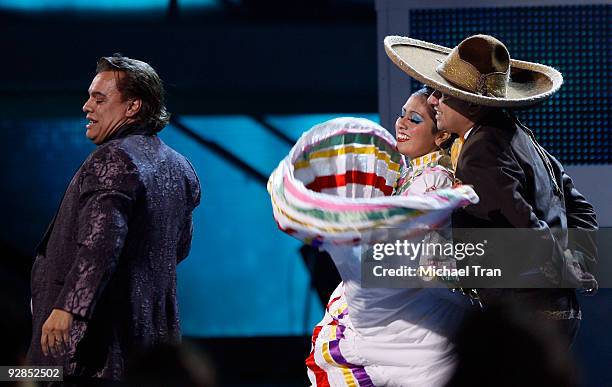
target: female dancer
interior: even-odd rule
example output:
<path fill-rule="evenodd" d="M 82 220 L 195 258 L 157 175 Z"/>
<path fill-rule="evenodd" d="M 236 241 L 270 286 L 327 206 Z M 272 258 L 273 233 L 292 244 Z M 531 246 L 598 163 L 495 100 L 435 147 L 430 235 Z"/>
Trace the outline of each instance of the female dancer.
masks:
<path fill-rule="evenodd" d="M 315 327 L 312 339 L 312 350 L 306 362 L 311 383 L 315 386 L 442 386 L 452 372 L 455 361 L 449 339 L 454 333 L 471 304 L 466 297 L 443 288 L 411 288 L 399 289 L 361 288 L 361 272 L 355 265 L 361 252 L 360 247 L 326 246 L 340 273 L 343 280 L 330 297 L 323 320 Z M 424 195 L 453 186 L 453 174 L 450 168 L 450 158 L 444 150 L 452 141 L 449 133 L 436 128 L 433 108 L 425 102 L 431 90 L 423 89 L 409 97 L 395 123 L 397 150 L 411 160 L 404 170 L 393 194 L 403 196 Z"/>

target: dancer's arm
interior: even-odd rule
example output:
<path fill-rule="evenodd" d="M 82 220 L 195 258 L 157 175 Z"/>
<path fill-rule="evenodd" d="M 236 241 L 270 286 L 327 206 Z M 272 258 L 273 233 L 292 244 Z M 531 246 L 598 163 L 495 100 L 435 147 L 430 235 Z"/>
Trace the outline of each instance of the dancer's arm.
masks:
<path fill-rule="evenodd" d="M 121 150 L 108 147 L 101 152 L 95 153 L 88 163 L 81 177 L 79 203 L 78 228 L 75 232 L 78 246 L 78 251 L 71 268 L 65 278 L 63 287 L 53 307 L 69 312 L 82 318 L 89 319 L 93 312 L 96 302 L 115 271 L 128 231 L 128 226 L 138 194 L 143 188 L 135 166 Z"/>

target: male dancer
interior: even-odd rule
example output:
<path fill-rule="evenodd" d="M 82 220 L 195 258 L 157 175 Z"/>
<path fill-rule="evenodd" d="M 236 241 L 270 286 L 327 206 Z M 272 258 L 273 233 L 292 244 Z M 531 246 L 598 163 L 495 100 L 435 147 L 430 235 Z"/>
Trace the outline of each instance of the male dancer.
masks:
<path fill-rule="evenodd" d="M 562 84 L 562 76 L 558 71 L 540 64 L 511 60 L 508 51 L 501 41 L 487 35 L 477 35 L 464 39 L 454 50 L 409 38 L 389 37 L 385 40 L 385 47 L 389 56 L 400 68 L 419 81 L 435 89 L 428 101 L 435 109 L 438 128 L 457 134 L 458 138 L 451 151 L 456 177 L 464 184 L 472 185 L 481 201 L 455 212 L 453 216 L 453 228 L 498 228 L 531 230 L 524 234 L 531 243 L 509 248 L 526 254 L 515 254 L 511 259 L 509 249 L 499 249 L 487 252 L 489 262 L 521 269 L 521 274 L 529 273 L 530 289 L 478 289 L 484 305 L 503 300 L 513 300 L 524 306 L 532 305 L 537 314 L 555 322 L 572 342 L 578 330 L 581 313 L 574 290 L 567 285 L 592 289 L 597 286 L 589 272 L 577 272 L 575 278 L 562 278 L 567 271 L 552 262 L 563 262 L 564 251 L 568 248 L 567 228 L 598 229 L 594 209 L 575 188 L 570 177 L 565 173 L 560 163 L 538 144 L 530 130 L 524 127 L 507 109 L 532 105 L 552 96 Z M 595 248 L 592 244 L 586 251 L 594 255 Z M 519 257 L 523 262 L 513 261 L 513 257 Z M 554 289 L 555 284 L 566 288 Z"/>

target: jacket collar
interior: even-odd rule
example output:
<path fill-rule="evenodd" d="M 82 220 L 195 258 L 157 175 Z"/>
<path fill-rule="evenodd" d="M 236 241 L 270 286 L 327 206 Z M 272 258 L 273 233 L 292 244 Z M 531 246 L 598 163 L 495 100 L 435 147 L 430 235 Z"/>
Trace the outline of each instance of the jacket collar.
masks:
<path fill-rule="evenodd" d="M 132 135 L 153 135 L 156 133 L 148 128 L 147 125 L 137 122 L 132 122 L 134 123 L 129 123 L 122 126 L 114 133 L 109 136 L 103 143 L 106 143 L 110 141 L 126 137 Z"/>

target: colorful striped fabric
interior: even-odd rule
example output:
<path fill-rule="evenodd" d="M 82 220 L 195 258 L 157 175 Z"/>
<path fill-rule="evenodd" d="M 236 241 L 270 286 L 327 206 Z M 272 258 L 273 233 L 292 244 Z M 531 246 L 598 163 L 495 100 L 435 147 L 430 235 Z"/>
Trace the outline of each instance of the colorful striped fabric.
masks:
<path fill-rule="evenodd" d="M 434 226 L 446 220 L 453 209 L 479 201 L 471 187 L 463 186 L 431 192 L 426 195 L 393 196 L 401 172 L 406 166 L 404 158 L 396 149 L 396 141 L 389 132 L 374 122 L 361 118 L 344 117 L 331 120 L 315 126 L 303 134 L 291 151 L 271 175 L 268 184 L 275 220 L 281 230 L 309 244 L 319 246 L 326 243 L 339 244 L 357 244 L 365 239 L 370 240 L 384 237 L 386 228 L 391 227 L 404 230 L 422 229 Z"/>
<path fill-rule="evenodd" d="M 348 308 L 344 295 L 339 295 L 330 301 L 326 308 L 326 314 L 323 321 L 314 328 L 312 339 L 312 345 L 310 354 L 306 361 L 309 376 L 313 387 L 339 386 L 354 387 L 371 387 L 375 385 L 368 374 L 365 366 L 353 363 L 347 360 L 341 348 L 343 340 L 353 341 L 355 337 L 346 337 L 345 334 L 354 335 L 354 329 L 347 330 Z M 333 294 L 337 294 L 343 289 L 341 284 Z"/>

